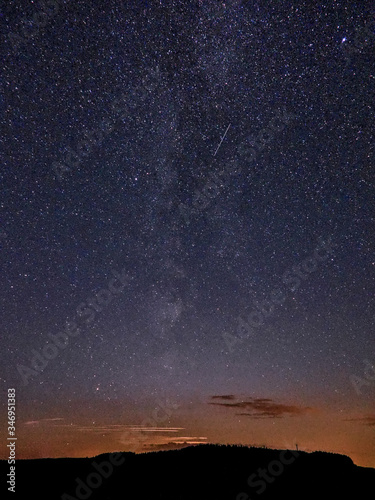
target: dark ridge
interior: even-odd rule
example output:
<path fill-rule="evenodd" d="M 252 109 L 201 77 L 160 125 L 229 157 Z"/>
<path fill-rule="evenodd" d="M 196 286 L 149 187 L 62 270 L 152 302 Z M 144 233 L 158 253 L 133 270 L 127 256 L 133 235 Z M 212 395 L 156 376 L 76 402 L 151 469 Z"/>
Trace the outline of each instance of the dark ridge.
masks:
<path fill-rule="evenodd" d="M 92 458 L 72 458 L 21 460 L 16 461 L 16 494 L 12 497 L 22 499 L 33 498 L 53 500 L 88 500 L 156 499 L 171 500 L 238 500 L 297 499 L 313 498 L 326 499 L 339 498 L 352 499 L 367 498 L 367 492 L 372 490 L 375 483 L 375 469 L 356 466 L 349 457 L 333 453 L 319 452 L 310 453 L 293 450 L 279 450 L 239 446 L 207 445 L 189 446 L 180 450 L 154 451 L 137 455 L 133 453 L 102 454 Z M 9 465 L 4 459 L 0 464 L 3 478 L 9 471 Z"/>

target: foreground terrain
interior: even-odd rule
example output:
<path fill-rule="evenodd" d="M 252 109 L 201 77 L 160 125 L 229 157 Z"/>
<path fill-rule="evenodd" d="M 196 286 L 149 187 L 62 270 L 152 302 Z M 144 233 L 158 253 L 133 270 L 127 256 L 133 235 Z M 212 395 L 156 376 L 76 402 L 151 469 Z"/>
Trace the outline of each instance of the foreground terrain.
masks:
<path fill-rule="evenodd" d="M 16 461 L 16 495 L 10 494 L 12 498 L 33 498 L 55 500 L 89 499 L 118 500 L 122 499 L 209 500 L 246 500 L 258 498 L 262 500 L 281 498 L 293 499 L 316 498 L 322 499 L 343 498 L 367 498 L 375 483 L 375 469 L 357 467 L 347 456 L 321 452 L 309 453 L 293 450 L 276 450 L 235 446 L 199 445 L 178 450 L 162 451 L 137 455 L 130 453 L 104 454 L 93 458 L 20 460 Z M 6 461 L 1 461 L 2 477 L 6 477 L 10 467 Z"/>

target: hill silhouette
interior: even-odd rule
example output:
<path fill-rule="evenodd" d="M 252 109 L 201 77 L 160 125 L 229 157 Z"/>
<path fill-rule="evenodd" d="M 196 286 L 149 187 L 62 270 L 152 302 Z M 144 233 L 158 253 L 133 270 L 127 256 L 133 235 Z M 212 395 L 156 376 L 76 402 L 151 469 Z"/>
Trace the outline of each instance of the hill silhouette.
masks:
<path fill-rule="evenodd" d="M 366 498 L 375 483 L 375 469 L 356 466 L 348 456 L 323 452 L 310 453 L 293 450 L 278 450 L 240 446 L 206 445 L 189 446 L 179 450 L 151 452 L 137 455 L 133 453 L 103 454 L 93 458 L 74 458 L 20 460 L 16 461 L 16 494 L 10 494 L 9 498 L 25 499 L 34 497 L 40 500 L 74 499 L 87 500 L 153 499 L 168 500 L 238 500 L 299 499 L 312 498 L 327 499 L 338 498 L 353 499 Z M 5 460 L 0 463 L 3 478 L 9 471 L 9 466 Z"/>

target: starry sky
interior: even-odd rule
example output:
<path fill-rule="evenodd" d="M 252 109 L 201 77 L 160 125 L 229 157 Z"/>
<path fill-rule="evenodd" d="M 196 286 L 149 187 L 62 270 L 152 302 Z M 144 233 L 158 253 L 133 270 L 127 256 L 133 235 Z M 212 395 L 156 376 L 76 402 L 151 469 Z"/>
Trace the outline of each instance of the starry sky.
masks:
<path fill-rule="evenodd" d="M 17 458 L 90 456 L 107 451 L 143 451 L 169 449 L 202 442 L 259 445 L 333 451 L 349 455 L 357 464 L 375 467 L 374 139 L 375 41 L 375 12 L 371 1 L 142 1 L 7 1 L 1 6 L 0 89 L 1 135 L 0 261 L 2 274 L 0 371 L 4 409 L 7 387 L 16 388 Z"/>

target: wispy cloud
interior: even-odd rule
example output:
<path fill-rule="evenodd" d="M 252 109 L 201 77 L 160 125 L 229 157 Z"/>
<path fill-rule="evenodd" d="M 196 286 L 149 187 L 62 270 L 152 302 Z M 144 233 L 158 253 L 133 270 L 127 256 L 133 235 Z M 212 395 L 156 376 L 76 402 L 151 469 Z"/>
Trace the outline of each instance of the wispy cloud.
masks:
<path fill-rule="evenodd" d="M 280 403 L 268 398 L 253 398 L 251 397 L 242 399 L 237 398 L 233 395 L 225 395 L 223 396 L 212 396 L 209 404 L 214 405 L 242 410 L 240 413 L 236 413 L 236 415 L 247 416 L 255 419 L 272 418 L 279 418 L 287 416 L 296 416 L 305 414 L 315 410 L 311 407 L 305 407 Z"/>
<path fill-rule="evenodd" d="M 97 425 L 78 426 L 76 430 L 83 432 L 96 432 L 100 433 L 107 432 L 121 432 L 126 431 L 134 433 L 148 432 L 169 433 L 175 433 L 185 429 L 181 427 L 152 427 L 144 425 L 121 425 L 117 424 L 115 425 L 105 425 L 101 426 Z"/>
<path fill-rule="evenodd" d="M 35 420 L 24 422 L 24 425 L 33 426 L 37 426 L 43 424 L 53 424 L 54 427 L 69 428 L 79 432 L 106 433 L 122 432 L 127 431 L 133 433 L 174 433 L 178 433 L 186 428 L 182 427 L 153 427 L 145 425 L 114 424 L 100 425 L 95 424 L 91 425 L 82 425 L 57 423 L 65 420 L 62 418 L 47 418 L 45 419 Z"/>
<path fill-rule="evenodd" d="M 24 425 L 38 425 L 51 422 L 59 421 L 63 421 L 64 419 L 65 418 L 61 418 L 57 417 L 59 418 L 48 418 L 37 420 L 35 420 L 24 422 Z"/>
<path fill-rule="evenodd" d="M 207 437 L 183 436 L 172 440 L 166 440 L 156 443 L 149 443 L 144 445 L 143 451 L 159 451 L 166 450 L 179 449 L 196 444 L 202 444 L 207 443 Z"/>

